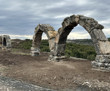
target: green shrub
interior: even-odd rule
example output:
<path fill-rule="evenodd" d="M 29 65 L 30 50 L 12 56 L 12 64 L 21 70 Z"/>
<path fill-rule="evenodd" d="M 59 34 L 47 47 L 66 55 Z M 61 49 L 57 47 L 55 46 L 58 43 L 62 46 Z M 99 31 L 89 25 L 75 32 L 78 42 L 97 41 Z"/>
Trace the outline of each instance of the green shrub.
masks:
<path fill-rule="evenodd" d="M 67 43 L 66 46 L 65 55 L 67 56 L 71 56 L 81 58 L 89 59 L 90 60 L 94 60 L 96 55 L 96 54 L 95 50 L 93 46 L 85 45 L 76 44 L 72 43 Z"/>
<path fill-rule="evenodd" d="M 95 50 L 93 46 L 85 45 L 71 43 L 67 43 L 66 45 L 65 54 L 67 57 L 73 56 L 74 57 L 82 58 L 92 60 L 96 59 L 95 58 L 96 54 Z M 16 46 L 16 48 L 30 50 L 30 49 L 32 45 L 32 40 L 27 39 L 22 41 Z M 49 52 L 50 51 L 49 46 L 48 40 L 42 40 L 41 43 L 40 48 L 42 52 Z"/>

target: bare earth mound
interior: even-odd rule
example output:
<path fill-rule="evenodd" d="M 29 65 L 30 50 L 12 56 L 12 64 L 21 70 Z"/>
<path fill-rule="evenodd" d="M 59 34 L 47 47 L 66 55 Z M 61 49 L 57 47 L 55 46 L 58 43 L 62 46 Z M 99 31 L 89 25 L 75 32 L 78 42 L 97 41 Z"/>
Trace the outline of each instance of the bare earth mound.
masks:
<path fill-rule="evenodd" d="M 15 78 L 15 79 L 24 81 L 28 83 L 30 83 L 44 87 L 52 89 L 57 89 L 74 88 L 79 84 L 87 85 L 93 87 L 110 87 L 110 72 L 100 71 L 99 71 L 92 69 L 91 62 L 89 61 L 80 60 L 66 59 L 65 61 L 57 62 L 51 62 L 47 61 L 48 55 L 47 53 L 41 53 L 43 54 L 37 57 L 32 57 L 28 55 L 24 55 L 12 54 L 9 52 L 2 52 L 1 50 L 0 55 L 0 74 L 3 76 L 12 77 L 10 78 Z"/>

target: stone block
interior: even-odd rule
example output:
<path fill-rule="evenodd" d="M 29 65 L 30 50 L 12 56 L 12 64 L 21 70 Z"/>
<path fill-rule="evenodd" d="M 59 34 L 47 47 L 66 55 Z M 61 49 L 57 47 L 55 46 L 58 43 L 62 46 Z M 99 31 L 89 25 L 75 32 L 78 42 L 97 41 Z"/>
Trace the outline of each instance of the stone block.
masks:
<path fill-rule="evenodd" d="M 91 37 L 93 40 L 93 42 L 97 42 L 97 40 L 104 41 L 108 40 L 107 39 L 103 32 L 101 32 L 103 31 L 99 29 L 95 29 L 90 32 Z"/>
<path fill-rule="evenodd" d="M 31 56 L 38 56 L 40 53 L 37 51 L 31 51 Z"/>
<path fill-rule="evenodd" d="M 78 14 L 75 18 L 75 22 L 78 24 L 79 24 L 80 16 Z"/>
<path fill-rule="evenodd" d="M 98 41 L 100 50 L 102 54 L 110 54 L 110 42 L 108 41 Z"/>
<path fill-rule="evenodd" d="M 70 16 L 70 22 L 72 23 L 76 23 L 75 18 L 76 18 L 75 15 L 71 15 L 73 16 Z"/>
<path fill-rule="evenodd" d="M 83 27 L 85 24 L 85 22 L 81 20 L 79 20 L 79 24 Z"/>
<path fill-rule="evenodd" d="M 55 55 L 58 56 L 63 56 L 65 53 L 65 46 L 67 45 L 63 44 L 57 44 L 55 45 L 56 49 L 55 47 L 56 51 L 55 49 Z"/>
<path fill-rule="evenodd" d="M 97 55 L 101 55 L 102 54 L 100 50 L 99 44 L 97 43 L 93 43 L 95 50 L 97 54 Z"/>
<path fill-rule="evenodd" d="M 95 61 L 97 62 L 104 63 L 110 63 L 110 55 L 96 55 Z"/>
<path fill-rule="evenodd" d="M 40 53 L 40 49 L 39 48 L 31 47 L 31 51 L 32 51 Z"/>
<path fill-rule="evenodd" d="M 70 18 L 68 17 L 66 18 L 65 18 L 62 24 L 63 28 L 64 28 L 70 25 Z"/>
<path fill-rule="evenodd" d="M 54 51 L 55 49 L 55 38 L 53 38 L 49 40 L 49 47 L 50 51 Z"/>

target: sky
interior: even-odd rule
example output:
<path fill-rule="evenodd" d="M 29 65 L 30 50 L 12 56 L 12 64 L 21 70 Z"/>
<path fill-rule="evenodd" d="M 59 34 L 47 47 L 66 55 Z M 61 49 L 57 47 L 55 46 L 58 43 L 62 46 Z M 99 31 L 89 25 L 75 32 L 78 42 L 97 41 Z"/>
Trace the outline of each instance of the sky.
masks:
<path fill-rule="evenodd" d="M 0 35 L 2 34 L 6 34 L 10 35 L 11 38 L 27 39 L 32 39 L 32 38 L 34 34 L 35 27 L 39 24 L 49 24 L 54 27 L 55 30 L 57 31 L 61 26 L 61 24 L 65 18 L 69 16 L 74 14 L 76 15 L 78 14 L 94 18 L 96 20 L 101 24 L 105 26 L 104 27 L 103 31 L 107 37 L 110 37 L 110 0 L 0 0 Z M 90 37 L 86 30 L 80 26 L 78 24 L 78 26 L 74 28 L 70 34 L 69 33 L 68 39 L 83 39 L 90 38 Z M 43 39 L 47 38 L 45 34 L 43 34 Z"/>

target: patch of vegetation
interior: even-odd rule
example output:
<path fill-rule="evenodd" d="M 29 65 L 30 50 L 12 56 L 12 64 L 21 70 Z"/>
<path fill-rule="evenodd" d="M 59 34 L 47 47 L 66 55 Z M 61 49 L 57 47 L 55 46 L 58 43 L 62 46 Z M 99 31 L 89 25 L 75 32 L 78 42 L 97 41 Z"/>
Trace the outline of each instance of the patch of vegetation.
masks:
<path fill-rule="evenodd" d="M 43 52 L 50 52 L 48 40 L 42 40 L 41 43 L 40 50 Z"/>
<path fill-rule="evenodd" d="M 74 57 L 83 58 L 91 60 L 94 60 L 96 55 L 95 50 L 93 46 L 86 45 L 71 43 L 67 43 L 66 46 L 65 55 L 68 57 L 73 56 Z M 20 41 L 18 44 L 14 43 L 17 45 L 14 45 L 14 48 L 24 50 L 30 50 L 30 49 L 32 45 L 32 40 L 28 39 Z M 50 50 L 49 49 L 49 45 L 48 40 L 43 40 L 42 39 L 40 48 L 42 52 L 49 52 Z"/>
<path fill-rule="evenodd" d="M 18 47 L 18 48 L 23 49 L 30 49 L 32 45 L 32 40 L 28 39 L 26 39 L 26 40 L 21 42 Z"/>
<path fill-rule="evenodd" d="M 93 46 L 85 45 L 76 44 L 72 43 L 68 43 L 66 44 L 66 48 L 65 52 L 66 56 L 71 56 L 81 58 L 92 60 L 94 60 L 96 55 L 96 54 L 95 50 Z"/>

